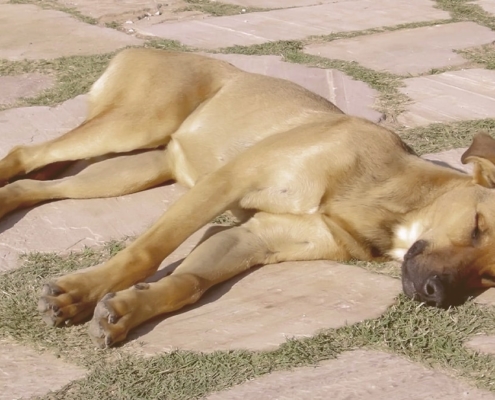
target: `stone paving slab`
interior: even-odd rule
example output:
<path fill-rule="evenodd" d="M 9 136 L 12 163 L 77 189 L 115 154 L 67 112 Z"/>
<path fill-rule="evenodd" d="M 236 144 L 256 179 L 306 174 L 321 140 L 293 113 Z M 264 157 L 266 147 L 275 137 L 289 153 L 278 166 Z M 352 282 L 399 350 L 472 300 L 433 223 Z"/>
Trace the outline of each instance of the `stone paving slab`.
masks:
<path fill-rule="evenodd" d="M 92 0 L 78 0 L 75 2 L 72 0 L 57 0 L 57 3 L 69 7 L 74 8 L 83 14 L 97 19 L 101 17 L 110 15 L 117 16 L 121 14 L 140 11 L 145 12 L 154 13 L 163 7 L 161 4 L 155 0 L 100 0 L 96 2 Z M 173 6 L 176 4 L 183 6 L 188 4 L 181 0 L 167 0 L 167 4 L 165 7 Z"/>
<path fill-rule="evenodd" d="M 466 346 L 474 350 L 482 353 L 495 355 L 495 335 L 479 335 L 471 338 L 466 344 Z"/>
<path fill-rule="evenodd" d="M 384 115 L 372 108 L 379 93 L 362 82 L 354 80 L 338 70 L 329 69 L 313 68 L 298 64 L 285 62 L 279 56 L 251 56 L 231 54 L 204 54 L 210 57 L 221 59 L 229 62 L 237 67 L 246 71 L 281 78 L 294 82 L 319 95 L 331 101 L 347 114 L 366 118 L 374 122 L 379 122 Z"/>
<path fill-rule="evenodd" d="M 14 76 L 0 76 L 0 106 L 4 106 L 15 103 L 18 100 L 22 98 L 33 97 L 45 90 L 53 86 L 55 81 L 52 76 L 36 73 L 29 73 L 31 74 L 26 74 Z"/>
<path fill-rule="evenodd" d="M 398 400 L 484 400 L 495 399 L 495 394 L 474 388 L 459 380 L 443 373 L 431 370 L 398 356 L 376 351 L 358 350 L 341 354 L 336 360 L 325 361 L 314 367 L 297 368 L 292 371 L 274 372 L 222 392 L 215 393 L 206 398 L 210 400 L 255 400 L 262 399 L 295 400 L 381 400 L 387 399 Z"/>
<path fill-rule="evenodd" d="M 399 89 L 414 101 L 406 106 L 407 110 L 398 117 L 398 122 L 408 127 L 418 126 L 433 123 L 490 118 L 495 118 L 495 71 L 480 69 L 469 69 L 465 70 L 446 72 L 441 74 L 404 79 L 405 87 Z"/>
<path fill-rule="evenodd" d="M 490 288 L 475 298 L 474 301 L 479 304 L 487 305 L 491 306 L 495 306 L 495 288 Z"/>
<path fill-rule="evenodd" d="M 143 41 L 112 29 L 87 24 L 77 20 L 65 13 L 53 10 L 45 10 L 33 5 L 9 4 L 0 4 L 0 24 L 3 33 L 0 37 L 0 58 L 5 58 L 9 60 L 36 59 L 50 59 L 63 56 L 96 54 L 110 52 L 126 46 L 143 44 Z"/>
<path fill-rule="evenodd" d="M 467 60 L 452 50 L 457 49 L 462 49 L 490 43 L 495 40 L 495 32 L 487 28 L 472 22 L 461 22 L 450 24 L 424 27 L 376 34 L 357 38 L 338 40 L 326 43 L 311 45 L 306 47 L 304 52 L 329 58 L 350 61 L 355 61 L 366 67 L 376 70 L 384 70 L 401 75 L 424 73 L 434 68 L 439 68 L 464 64 Z"/>
<path fill-rule="evenodd" d="M 346 2 L 354 0 L 282 0 L 284 1 L 276 0 L 228 0 L 228 4 L 234 4 L 242 6 L 251 7 L 274 8 L 280 8 L 299 7 L 332 3 L 339 3 Z"/>
<path fill-rule="evenodd" d="M 395 25 L 412 22 L 426 21 L 449 18 L 449 14 L 433 7 L 434 3 L 429 0 L 416 0 L 414 3 L 406 0 L 352 0 L 341 2 L 312 6 L 213 18 L 175 23 L 158 24 L 148 28 L 142 28 L 137 31 L 142 34 L 177 40 L 187 45 L 210 49 L 235 45 L 252 45 L 277 40 L 293 40 L 300 39 L 313 35 L 322 35 L 334 32 L 343 32 Z"/>
<path fill-rule="evenodd" d="M 10 400 L 42 395 L 51 390 L 57 390 L 73 380 L 82 379 L 86 372 L 83 368 L 67 364 L 54 356 L 47 353 L 40 354 L 26 347 L 16 344 L 12 344 L 2 340 L 0 343 L 0 400 Z"/>
<path fill-rule="evenodd" d="M 472 2 L 474 4 L 476 4 L 482 7 L 483 9 L 484 10 L 490 13 L 495 14 L 495 2 L 494 4 L 493 0 L 477 0 Z"/>
<path fill-rule="evenodd" d="M 130 334 L 129 338 L 135 342 L 129 345 L 129 351 L 150 354 L 180 349 L 206 352 L 244 348 L 255 350 L 273 349 L 291 337 L 304 337 L 314 335 L 319 329 L 334 328 L 378 317 L 393 303 L 395 298 L 401 291 L 401 284 L 399 280 L 368 272 L 358 267 L 326 261 L 289 262 L 261 267 L 213 288 L 196 304 L 162 319 L 143 325 Z"/>

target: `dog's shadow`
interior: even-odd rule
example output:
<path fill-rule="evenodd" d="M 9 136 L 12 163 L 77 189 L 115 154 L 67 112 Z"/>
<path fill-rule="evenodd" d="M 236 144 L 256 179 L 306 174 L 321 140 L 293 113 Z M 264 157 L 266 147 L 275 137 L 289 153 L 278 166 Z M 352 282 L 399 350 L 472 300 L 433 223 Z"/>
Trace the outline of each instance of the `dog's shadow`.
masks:
<path fill-rule="evenodd" d="M 124 344 L 127 342 L 137 340 L 141 337 L 151 332 L 161 323 L 167 319 L 190 311 L 216 301 L 220 299 L 231 290 L 233 286 L 252 273 L 259 269 L 262 266 L 256 266 L 234 277 L 227 281 L 217 285 L 208 290 L 202 297 L 200 300 L 193 304 L 184 307 L 177 311 L 158 316 L 146 322 L 130 332 Z M 180 265 L 184 259 L 182 259 L 157 272 L 154 276 L 150 278 L 147 282 L 152 282 L 168 275 Z"/>

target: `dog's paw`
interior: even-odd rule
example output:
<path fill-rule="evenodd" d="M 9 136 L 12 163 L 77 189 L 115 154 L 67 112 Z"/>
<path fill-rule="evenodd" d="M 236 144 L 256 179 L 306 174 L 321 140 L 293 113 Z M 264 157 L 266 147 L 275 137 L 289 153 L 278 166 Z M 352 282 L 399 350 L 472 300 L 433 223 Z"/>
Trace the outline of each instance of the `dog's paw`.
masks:
<path fill-rule="evenodd" d="M 130 321 L 133 313 L 128 309 L 128 305 L 124 302 L 120 301 L 119 297 L 126 297 L 118 295 L 123 292 L 111 293 L 104 296 L 97 305 L 94 311 L 93 317 L 90 323 L 88 332 L 94 344 L 100 348 L 107 348 L 125 339 L 130 328 Z"/>
<path fill-rule="evenodd" d="M 79 287 L 69 288 L 71 285 L 63 284 L 64 276 L 58 280 L 51 281 L 43 286 L 42 293 L 38 303 L 38 310 L 41 314 L 43 321 L 50 326 L 70 325 L 85 321 L 90 317 L 96 304 L 96 301 L 90 301 L 87 293 Z"/>

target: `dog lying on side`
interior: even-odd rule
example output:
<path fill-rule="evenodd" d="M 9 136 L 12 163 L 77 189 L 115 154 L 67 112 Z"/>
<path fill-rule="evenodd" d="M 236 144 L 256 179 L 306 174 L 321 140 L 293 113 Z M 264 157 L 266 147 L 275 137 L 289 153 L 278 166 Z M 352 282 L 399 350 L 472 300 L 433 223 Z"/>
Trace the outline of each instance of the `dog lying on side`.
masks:
<path fill-rule="evenodd" d="M 120 52 L 90 90 L 88 117 L 80 126 L 57 139 L 42 144 L 16 147 L 0 162 L 0 180 L 12 182 L 0 189 L 0 214 L 52 199 L 110 197 L 136 192 L 173 180 L 191 189 L 148 230 L 124 250 L 99 267 L 63 276 L 45 284 L 38 308 L 49 325 L 77 323 L 91 317 L 90 336 L 102 348 L 124 340 L 129 330 L 160 314 L 172 312 L 197 301 L 206 290 L 254 266 L 293 260 L 401 260 L 404 292 L 410 297 L 442 308 L 459 302 L 473 289 L 495 286 L 495 267 L 495 140 L 486 134 L 477 134 L 461 161 L 474 163 L 473 177 L 418 158 L 393 132 L 366 120 L 345 115 L 335 105 L 289 81 L 243 72 L 228 63 L 197 55 L 145 49 L 131 49 Z M 226 210 L 231 210 L 241 223 L 212 236 L 197 247 L 172 274 L 154 283 L 142 283 L 182 241 Z M 13 178 L 71 161 L 101 156 L 115 155 L 92 165 L 72 177 L 45 181 Z"/>

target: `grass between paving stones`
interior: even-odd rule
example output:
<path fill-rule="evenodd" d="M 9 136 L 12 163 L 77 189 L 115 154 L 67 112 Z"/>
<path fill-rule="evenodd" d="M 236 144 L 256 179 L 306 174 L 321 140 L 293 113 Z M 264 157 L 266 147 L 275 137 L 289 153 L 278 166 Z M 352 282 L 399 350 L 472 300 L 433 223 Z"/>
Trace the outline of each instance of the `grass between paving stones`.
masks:
<path fill-rule="evenodd" d="M 477 64 L 487 69 L 495 70 L 495 43 L 488 44 L 478 47 L 462 50 L 457 50 L 456 52 L 464 57 Z"/>
<path fill-rule="evenodd" d="M 12 4 L 32 4 L 40 7 L 44 9 L 51 9 L 63 12 L 71 15 L 75 18 L 81 21 L 90 24 L 95 25 L 99 22 L 97 20 L 91 17 L 85 15 L 78 11 L 76 8 L 64 6 L 60 4 L 55 1 L 47 0 L 10 0 L 9 3 Z"/>
<path fill-rule="evenodd" d="M 55 329 L 46 327 L 40 319 L 36 310 L 37 296 L 42 283 L 52 276 L 100 263 L 123 247 L 122 243 L 114 242 L 98 250 L 91 249 L 65 256 L 49 254 L 32 254 L 25 256 L 20 269 L 0 275 L 0 337 L 49 351 L 70 362 L 85 366 L 89 374 L 83 379 L 71 382 L 59 391 L 46 395 L 45 399 L 186 399 L 200 398 L 214 391 L 222 390 L 250 379 L 278 370 L 289 370 L 296 367 L 314 364 L 324 360 L 335 358 L 339 353 L 360 348 L 377 349 L 401 355 L 430 367 L 436 367 L 479 387 L 495 391 L 495 358 L 468 350 L 462 345 L 471 335 L 495 333 L 495 308 L 477 305 L 471 302 L 459 307 L 447 310 L 440 310 L 424 306 L 400 296 L 382 317 L 338 329 L 326 330 L 306 339 L 290 339 L 274 351 L 220 351 L 209 354 L 186 351 L 180 351 L 148 357 L 141 357 L 125 351 L 125 347 L 107 350 L 95 350 L 86 334 L 86 325 Z"/>
<path fill-rule="evenodd" d="M 26 106 L 52 106 L 73 98 L 81 94 L 87 93 L 92 85 L 103 72 L 109 62 L 117 52 L 112 52 L 103 54 L 84 56 L 72 56 L 62 57 L 51 60 L 34 60 L 12 61 L 4 59 L 0 59 L 0 76 L 17 75 L 36 72 L 55 76 L 56 81 L 54 86 L 33 97 L 25 98 L 18 100 L 15 104 L 4 107 L 7 108 Z M 154 39 L 146 42 L 144 47 L 161 49 L 171 51 L 194 51 L 196 49 L 183 45 L 177 41 L 162 39 Z"/>
<path fill-rule="evenodd" d="M 448 123 L 431 124 L 426 126 L 407 129 L 401 129 L 397 131 L 398 135 L 407 143 L 413 147 L 417 154 L 422 155 L 456 148 L 467 147 L 471 144 L 472 139 L 475 133 L 483 131 L 495 136 L 495 119 L 490 118 L 486 119 Z"/>
<path fill-rule="evenodd" d="M 243 14 L 254 12 L 268 11 L 272 9 L 253 7 L 247 7 L 231 4 L 227 2 L 214 1 L 208 0 L 183 0 L 189 5 L 178 9 L 174 12 L 197 11 L 202 12 L 208 14 L 212 16 L 223 16 Z"/>
<path fill-rule="evenodd" d="M 462 21 L 472 21 L 495 30 L 495 16 L 487 12 L 480 6 L 474 3 L 470 0 L 435 0 L 437 4 L 436 7 L 443 10 L 450 12 L 453 21 L 457 22 Z"/>
<path fill-rule="evenodd" d="M 389 117 L 394 117 L 404 110 L 404 105 L 408 102 L 408 97 L 401 93 L 399 89 L 403 84 L 401 76 L 386 72 L 380 72 L 362 66 L 355 62 L 351 62 L 340 60 L 329 59 L 318 56 L 303 53 L 304 42 L 300 41 L 278 41 L 248 46 L 233 46 L 218 50 L 223 53 L 232 54 L 257 55 L 274 55 L 283 57 L 284 61 L 302 64 L 313 67 L 339 70 L 351 77 L 355 79 L 366 83 L 379 92 L 379 103 L 377 108 Z"/>

